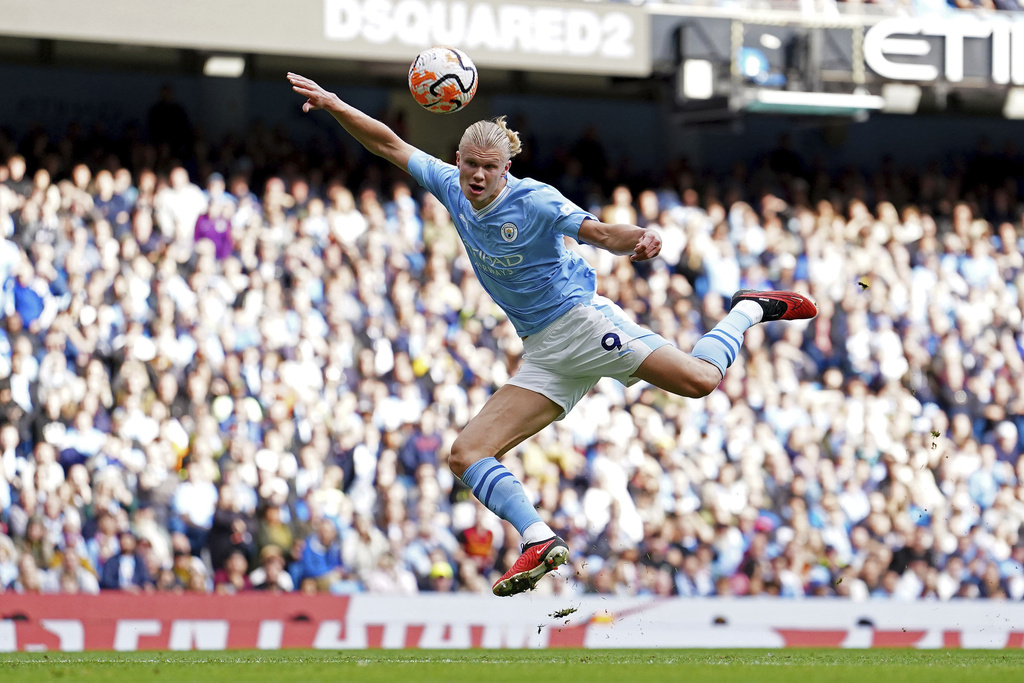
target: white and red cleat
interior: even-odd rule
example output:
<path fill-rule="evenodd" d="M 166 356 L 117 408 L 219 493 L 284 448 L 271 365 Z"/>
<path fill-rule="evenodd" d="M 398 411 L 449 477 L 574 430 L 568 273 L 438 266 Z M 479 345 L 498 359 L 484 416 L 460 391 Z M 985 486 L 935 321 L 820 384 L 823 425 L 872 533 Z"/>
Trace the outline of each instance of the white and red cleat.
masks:
<path fill-rule="evenodd" d="M 758 303 L 764 313 L 761 322 L 767 322 L 779 320 L 801 320 L 814 318 L 817 314 L 817 308 L 814 302 L 800 294 L 790 291 L 759 291 L 746 289 L 737 291 L 732 297 L 730 308 L 734 308 L 739 301 L 748 300 Z"/>
<path fill-rule="evenodd" d="M 568 561 L 569 551 L 565 542 L 558 535 L 546 540 L 524 545 L 522 554 L 513 565 L 493 586 L 493 593 L 497 596 L 510 596 L 533 589 L 543 576 Z"/>

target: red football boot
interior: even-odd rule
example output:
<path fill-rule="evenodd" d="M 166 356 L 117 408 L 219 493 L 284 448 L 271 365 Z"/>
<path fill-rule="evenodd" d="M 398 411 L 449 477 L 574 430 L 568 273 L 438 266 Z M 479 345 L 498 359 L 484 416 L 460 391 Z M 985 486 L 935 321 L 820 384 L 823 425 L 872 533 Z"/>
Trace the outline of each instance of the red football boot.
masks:
<path fill-rule="evenodd" d="M 493 586 L 493 593 L 497 596 L 510 596 L 533 589 L 543 576 L 568 561 L 569 551 L 565 541 L 556 536 L 546 540 L 524 545 L 522 554 L 513 565 Z"/>
<path fill-rule="evenodd" d="M 734 308 L 740 300 L 749 300 L 759 304 L 763 312 L 762 322 L 767 322 L 779 320 L 800 320 L 814 318 L 817 314 L 817 308 L 814 302 L 800 294 L 789 291 L 759 291 L 746 289 L 737 291 L 732 297 L 730 308 Z"/>

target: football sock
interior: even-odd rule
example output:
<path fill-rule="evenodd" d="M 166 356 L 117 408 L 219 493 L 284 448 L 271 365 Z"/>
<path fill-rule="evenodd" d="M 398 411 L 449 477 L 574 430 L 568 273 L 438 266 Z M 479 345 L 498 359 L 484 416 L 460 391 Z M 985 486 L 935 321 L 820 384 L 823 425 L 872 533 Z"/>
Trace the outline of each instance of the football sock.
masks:
<path fill-rule="evenodd" d="M 522 540 L 524 544 L 534 543 L 547 540 L 555 536 L 554 532 L 544 521 L 539 521 L 532 524 L 522 532 Z"/>
<path fill-rule="evenodd" d="M 757 303 L 750 301 L 739 301 L 736 307 L 710 331 L 700 338 L 694 346 L 691 355 L 711 363 L 716 366 L 724 377 L 726 370 L 735 360 L 742 344 L 744 332 L 750 327 L 760 321 L 763 314 Z"/>
<path fill-rule="evenodd" d="M 476 462 L 466 469 L 461 478 L 464 483 L 471 488 L 475 497 L 486 507 L 500 517 L 513 525 L 520 534 L 525 536 L 527 529 L 543 522 L 520 483 L 513 474 L 493 457 L 489 457 Z M 554 535 L 550 532 L 547 537 Z M 532 536 L 534 530 L 530 528 Z"/>
<path fill-rule="evenodd" d="M 732 308 L 732 312 L 738 311 L 743 313 L 752 320 L 752 325 L 762 321 L 764 312 L 759 304 L 750 300 L 741 300 Z"/>

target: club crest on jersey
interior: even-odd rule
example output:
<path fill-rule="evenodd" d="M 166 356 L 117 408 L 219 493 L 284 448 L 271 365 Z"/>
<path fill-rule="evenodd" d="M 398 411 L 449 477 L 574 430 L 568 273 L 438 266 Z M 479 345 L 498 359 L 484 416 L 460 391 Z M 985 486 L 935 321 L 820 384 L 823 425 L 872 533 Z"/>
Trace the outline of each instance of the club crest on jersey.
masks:
<path fill-rule="evenodd" d="M 507 242 L 512 242 L 518 237 L 518 228 L 514 223 L 508 222 L 502 225 L 500 229 L 501 237 Z"/>

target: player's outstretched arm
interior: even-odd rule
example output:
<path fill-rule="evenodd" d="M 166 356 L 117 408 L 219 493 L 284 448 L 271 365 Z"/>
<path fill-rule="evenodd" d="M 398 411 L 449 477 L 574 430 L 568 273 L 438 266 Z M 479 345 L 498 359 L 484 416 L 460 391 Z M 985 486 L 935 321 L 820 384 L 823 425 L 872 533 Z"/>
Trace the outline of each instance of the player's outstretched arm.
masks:
<path fill-rule="evenodd" d="M 629 254 L 632 261 L 642 261 L 655 257 L 660 253 L 662 242 L 659 234 L 655 231 L 628 224 L 610 224 L 588 218 L 581 223 L 579 234 L 580 240 L 588 244 L 600 247 L 616 254 Z"/>
<path fill-rule="evenodd" d="M 335 94 L 327 91 L 313 80 L 297 74 L 289 72 L 286 77 L 295 92 L 307 98 L 302 107 L 304 112 L 320 109 L 327 111 L 361 144 L 370 152 L 391 162 L 407 172 L 409 159 L 417 149 L 403 140 L 386 125 L 346 103 Z"/>

